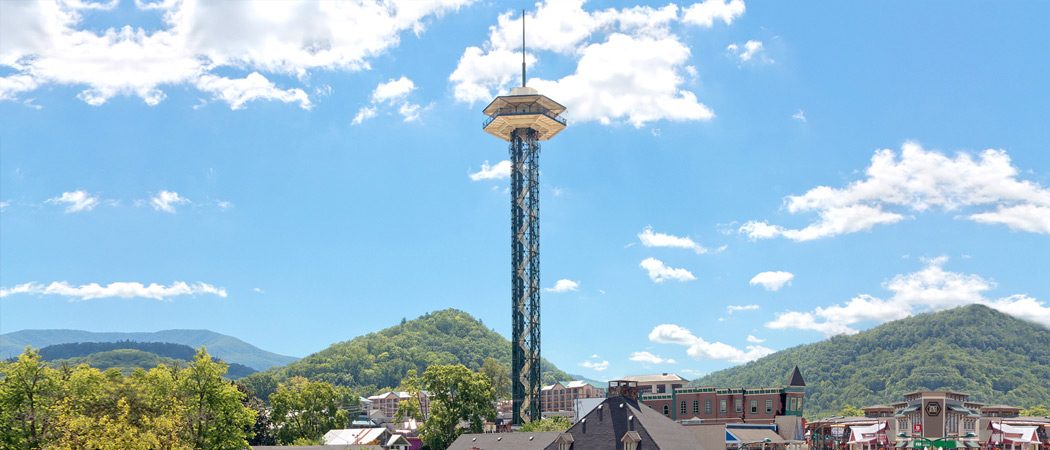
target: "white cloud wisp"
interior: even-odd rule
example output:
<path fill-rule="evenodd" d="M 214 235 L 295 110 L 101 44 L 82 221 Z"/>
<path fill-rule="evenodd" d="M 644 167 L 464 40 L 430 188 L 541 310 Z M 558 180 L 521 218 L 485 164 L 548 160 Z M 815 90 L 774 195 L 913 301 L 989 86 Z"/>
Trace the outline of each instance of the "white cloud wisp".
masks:
<path fill-rule="evenodd" d="M 176 213 L 175 205 L 191 203 L 186 197 L 182 197 L 176 192 L 162 190 L 150 199 L 150 204 L 155 210 L 170 213 Z"/>
<path fill-rule="evenodd" d="M 547 0 L 526 18 L 530 32 L 528 62 L 531 67 L 542 64 L 540 57 L 569 57 L 576 65 L 574 72 L 555 79 L 531 78 L 528 84 L 567 107 L 574 121 L 596 121 L 602 124 L 627 123 L 637 128 L 657 120 L 700 121 L 713 119 L 714 112 L 698 100 L 695 93 L 685 88 L 688 79 L 695 78 L 697 70 L 686 64 L 692 51 L 673 30 L 685 26 L 712 27 L 717 22 L 728 24 L 745 12 L 743 0 L 707 0 L 682 9 L 673 3 L 659 8 L 638 6 L 619 9 L 585 10 L 583 0 Z M 505 93 L 519 81 L 515 76 L 520 63 L 519 45 L 522 18 L 514 11 L 500 15 L 484 45 L 467 47 L 449 78 L 453 85 L 453 94 L 457 101 L 469 103 L 491 100 L 496 93 Z"/>
<path fill-rule="evenodd" d="M 661 233 L 653 232 L 652 227 L 648 225 L 642 232 L 638 233 L 638 238 L 645 247 L 665 247 L 690 249 L 699 254 L 707 253 L 709 250 L 688 237 L 682 237 Z"/>
<path fill-rule="evenodd" d="M 1017 294 L 995 299 L 986 298 L 982 293 L 997 287 L 995 283 L 975 274 L 968 275 L 947 271 L 941 267 L 948 261 L 946 257 L 923 259 L 927 266 L 918 272 L 897 275 L 891 280 L 883 284 L 883 288 L 894 293 L 889 299 L 883 299 L 866 294 L 858 295 L 844 304 L 817 308 L 810 312 L 787 311 L 777 314 L 775 320 L 767 323 L 766 327 L 776 329 L 797 329 L 818 331 L 829 336 L 839 334 L 853 334 L 859 331 L 851 326 L 858 323 L 869 322 L 877 324 L 899 319 L 926 312 L 933 312 L 971 304 L 982 304 L 1018 318 L 1050 326 L 1050 306 L 1024 294 Z"/>
<path fill-rule="evenodd" d="M 784 237 L 797 241 L 805 241 L 868 230 L 877 225 L 895 223 L 907 218 L 900 212 L 885 209 L 894 208 L 919 213 L 934 209 L 950 212 L 973 207 L 994 207 L 995 210 L 958 215 L 979 223 L 1007 225 L 1011 230 L 1050 234 L 1050 190 L 1035 182 L 1018 179 L 1019 170 L 1011 164 L 1010 158 L 1004 150 L 984 150 L 977 159 L 964 152 L 951 157 L 937 152 L 925 150 L 916 143 L 908 142 L 903 147 L 899 156 L 890 150 L 879 150 L 873 156 L 869 167 L 865 169 L 866 179 L 855 181 L 841 189 L 819 186 L 802 195 L 786 197 L 784 205 L 790 214 L 816 212 L 818 220 L 801 229 L 792 229 L 762 221 L 748 221 L 737 230 L 752 240 Z"/>
<path fill-rule="evenodd" d="M 409 94 L 416 89 L 414 82 L 402 75 L 399 79 L 391 79 L 384 83 L 378 84 L 371 94 L 370 105 L 361 108 L 352 121 L 353 126 L 360 124 L 365 120 L 377 116 L 378 106 L 396 107 L 404 122 L 411 122 L 419 119 L 419 113 L 423 108 L 418 104 L 411 103 L 408 99 Z"/>
<path fill-rule="evenodd" d="M 226 289 L 201 282 L 191 284 L 177 281 L 168 286 L 153 283 L 146 285 L 136 282 L 115 282 L 102 286 L 96 283 L 74 286 L 64 281 L 44 285 L 33 282 L 17 285 L 12 288 L 0 287 L 0 298 L 17 294 L 40 295 L 56 295 L 68 297 L 73 301 L 82 301 L 103 298 L 117 297 L 122 298 L 146 298 L 164 301 L 176 296 L 185 295 L 211 294 L 226 298 Z"/>
<path fill-rule="evenodd" d="M 84 28 L 82 10 L 94 8 L 96 14 L 105 14 L 107 8 L 97 8 L 95 3 L 53 0 L 34 2 L 0 2 L 0 66 L 14 72 L 0 79 L 0 100 L 17 100 L 18 95 L 49 85 L 85 87 L 77 97 L 92 105 L 101 105 L 117 95 L 139 96 L 147 105 L 155 105 L 167 98 L 161 87 L 191 86 L 238 109 L 253 100 L 276 100 L 309 109 L 313 103 L 301 87 L 281 88 L 272 79 L 279 76 L 282 83 L 309 86 L 310 73 L 325 70 L 351 72 L 369 69 L 371 60 L 397 46 L 403 33 L 422 34 L 428 21 L 459 9 L 473 0 L 393 1 L 367 0 L 343 3 L 319 1 L 264 1 L 211 2 L 192 0 L 135 3 L 139 10 L 161 14 L 162 27 L 151 31 L 131 24 L 97 31 Z M 241 79 L 216 74 L 228 71 L 242 72 Z"/>
<path fill-rule="evenodd" d="M 696 279 L 692 273 L 683 268 L 674 268 L 666 266 L 663 262 L 651 257 L 642 261 L 639 266 L 647 271 L 649 278 L 656 283 L 661 283 L 668 279 L 680 281 L 691 281 Z"/>
<path fill-rule="evenodd" d="M 469 176 L 472 181 L 499 179 L 504 179 L 509 178 L 512 169 L 510 160 L 504 160 L 490 166 L 486 160 L 483 164 L 482 162 L 481 169 L 477 172 L 469 173 Z"/>
<path fill-rule="evenodd" d="M 778 291 L 781 287 L 791 284 L 791 280 L 795 277 L 793 273 L 781 271 L 767 271 L 755 275 L 749 282 L 751 286 L 761 285 L 767 291 Z"/>
<path fill-rule="evenodd" d="M 545 292 L 556 293 L 561 293 L 573 291 L 577 291 L 579 285 L 577 282 L 567 279 L 561 279 L 556 282 L 554 287 L 544 289 Z"/>
<path fill-rule="evenodd" d="M 55 205 L 62 204 L 66 204 L 65 213 L 73 213 L 86 211 L 90 211 L 100 203 L 97 197 L 93 197 L 87 192 L 83 190 L 76 190 L 78 191 L 64 192 L 59 196 L 46 200 L 46 203 Z"/>
<path fill-rule="evenodd" d="M 701 338 L 694 335 L 687 329 L 673 324 L 663 324 L 655 327 L 649 335 L 649 340 L 657 343 L 674 344 L 688 346 L 687 354 L 696 359 L 723 360 L 738 363 L 749 362 L 775 352 L 771 349 L 757 345 L 750 345 L 744 350 L 719 342 L 710 343 Z"/>
<path fill-rule="evenodd" d="M 673 359 L 666 359 L 646 351 L 639 352 L 633 352 L 629 359 L 632 361 L 640 362 L 648 364 L 661 364 L 665 363 L 670 364 L 674 364 L 677 362 Z"/>

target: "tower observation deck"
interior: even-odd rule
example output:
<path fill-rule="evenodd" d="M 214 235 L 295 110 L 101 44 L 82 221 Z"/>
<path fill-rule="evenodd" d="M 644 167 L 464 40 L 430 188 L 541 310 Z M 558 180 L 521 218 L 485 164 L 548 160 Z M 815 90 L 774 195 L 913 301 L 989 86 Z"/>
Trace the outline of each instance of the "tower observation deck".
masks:
<path fill-rule="evenodd" d="M 484 131 L 508 142 L 511 165 L 512 340 L 512 364 L 511 379 L 513 403 L 513 423 L 517 425 L 541 419 L 540 394 L 541 385 L 540 356 L 539 172 L 538 161 L 541 141 L 549 140 L 566 127 L 566 120 L 560 116 L 566 108 L 535 90 L 525 86 L 523 61 L 523 86 L 513 89 L 509 95 L 496 97 L 483 111 L 488 117 L 483 124 Z"/>

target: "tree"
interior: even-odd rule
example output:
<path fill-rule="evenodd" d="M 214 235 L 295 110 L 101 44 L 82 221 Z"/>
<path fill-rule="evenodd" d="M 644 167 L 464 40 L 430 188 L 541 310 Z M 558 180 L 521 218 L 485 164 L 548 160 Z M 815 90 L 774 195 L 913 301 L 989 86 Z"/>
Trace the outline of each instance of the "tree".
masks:
<path fill-rule="evenodd" d="M 836 415 L 844 417 L 858 417 L 864 415 L 863 411 L 851 405 L 847 404 L 839 411 L 840 412 Z"/>
<path fill-rule="evenodd" d="M 271 446 L 276 445 L 276 438 L 273 431 L 270 416 L 268 412 L 266 403 L 261 399 L 246 385 L 240 382 L 236 382 L 236 387 L 244 396 L 242 399 L 242 404 L 255 412 L 255 421 L 251 428 L 252 435 L 248 440 L 249 445 L 254 446 Z"/>
<path fill-rule="evenodd" d="M 526 422 L 521 428 L 521 431 L 526 432 L 555 431 L 564 431 L 571 427 L 572 424 L 566 419 L 560 416 L 554 416 L 538 421 Z"/>
<path fill-rule="evenodd" d="M 255 412 L 241 403 L 244 395 L 232 384 L 221 377 L 226 373 L 226 363 L 213 361 L 202 346 L 196 353 L 193 363 L 179 374 L 178 388 L 187 412 L 186 430 L 194 448 L 201 450 L 240 449 L 248 446 L 247 439 L 250 435 L 250 430 L 255 421 Z"/>
<path fill-rule="evenodd" d="M 481 370 L 489 379 L 498 400 L 507 399 L 511 396 L 510 388 L 511 384 L 510 375 L 510 369 L 493 358 L 486 358 L 483 362 Z"/>
<path fill-rule="evenodd" d="M 420 400 L 421 386 L 422 380 L 418 377 L 415 368 L 407 371 L 398 390 L 409 393 L 409 398 L 398 403 L 398 408 L 395 415 L 395 422 L 401 423 L 410 418 L 423 422 L 428 418 L 426 412 L 422 409 Z"/>
<path fill-rule="evenodd" d="M 464 431 L 480 433 L 485 420 L 494 420 L 496 415 L 494 404 L 495 398 L 494 392 L 488 377 L 484 374 L 472 372 L 463 365 L 436 365 L 428 367 L 422 376 L 422 385 L 430 397 L 430 415 L 420 428 L 420 436 L 424 444 L 431 449 L 445 449 Z M 457 426 L 463 421 L 469 425 L 465 430 Z"/>
<path fill-rule="evenodd" d="M 0 430 L 0 443 L 5 448 L 24 448 L 35 449 L 41 446 L 52 427 L 53 418 L 51 409 L 59 390 L 57 372 L 49 367 L 42 361 L 38 352 L 27 346 L 25 352 L 13 362 L 0 362 L 0 420 L 4 425 Z"/>
<path fill-rule="evenodd" d="M 278 428 L 277 439 L 283 446 L 299 441 L 317 442 L 328 430 L 344 428 L 350 423 L 347 413 L 339 408 L 340 393 L 327 382 L 311 382 L 302 377 L 294 377 L 287 383 L 280 384 L 276 392 L 270 396 L 271 409 L 271 419 Z"/>
<path fill-rule="evenodd" d="M 1020 414 L 1021 416 L 1030 417 L 1050 417 L 1050 409 L 1043 405 L 1038 405 L 1021 411 Z"/>

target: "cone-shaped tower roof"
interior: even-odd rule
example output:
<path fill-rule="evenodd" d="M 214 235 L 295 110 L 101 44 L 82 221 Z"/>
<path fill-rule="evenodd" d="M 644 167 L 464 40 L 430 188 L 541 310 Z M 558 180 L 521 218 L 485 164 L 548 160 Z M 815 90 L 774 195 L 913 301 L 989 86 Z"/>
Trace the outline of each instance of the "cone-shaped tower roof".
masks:
<path fill-rule="evenodd" d="M 791 376 L 787 385 L 792 386 L 805 387 L 806 385 L 803 378 L 797 365 L 796 365 Z"/>

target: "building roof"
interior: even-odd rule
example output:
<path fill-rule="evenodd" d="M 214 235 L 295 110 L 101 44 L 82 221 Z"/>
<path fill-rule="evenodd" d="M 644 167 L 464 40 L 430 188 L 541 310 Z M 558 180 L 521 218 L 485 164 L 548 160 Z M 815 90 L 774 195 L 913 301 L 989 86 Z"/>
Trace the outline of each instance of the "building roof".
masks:
<path fill-rule="evenodd" d="M 389 433 L 388 429 L 383 426 L 378 428 L 340 429 L 331 430 L 322 437 L 322 441 L 326 444 L 331 445 L 338 445 L 369 444 L 373 442 L 380 442 L 385 433 Z"/>
<path fill-rule="evenodd" d="M 489 450 L 507 449 L 520 450 L 538 450 L 543 449 L 554 442 L 562 432 L 550 431 L 548 432 L 525 432 L 465 434 L 461 435 L 449 446 L 447 450 L 468 450 L 472 449 Z"/>
<path fill-rule="evenodd" d="M 380 445 L 311 445 L 309 446 L 252 446 L 251 450 L 384 450 Z"/>
<path fill-rule="evenodd" d="M 805 387 L 806 385 L 803 378 L 797 365 L 796 365 L 790 378 L 787 384 L 788 386 L 792 386 Z"/>
<path fill-rule="evenodd" d="M 654 409 L 644 406 L 640 407 L 638 402 L 622 396 L 614 396 L 606 399 L 598 406 L 565 432 L 573 437 L 573 450 L 582 450 L 618 448 L 628 432 L 635 431 L 640 442 L 638 448 L 657 449 L 703 449 L 702 445 L 691 432 L 681 425 L 673 421 Z M 557 450 L 557 444 L 552 442 L 545 448 L 549 450 Z"/>
<path fill-rule="evenodd" d="M 633 381 L 641 383 L 669 381 L 689 381 L 675 374 L 662 373 L 664 374 L 646 375 L 626 376 L 621 378 L 620 380 L 627 381 Z"/>
<path fill-rule="evenodd" d="M 575 388 L 587 386 L 590 384 L 586 382 L 579 380 L 569 381 L 565 386 L 567 388 Z"/>
<path fill-rule="evenodd" d="M 772 430 L 768 428 L 727 428 L 727 432 L 730 433 L 743 443 L 752 442 L 760 442 L 768 438 L 771 441 L 780 441 L 784 440 L 782 437 Z"/>

